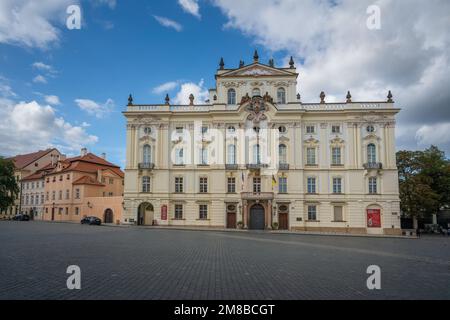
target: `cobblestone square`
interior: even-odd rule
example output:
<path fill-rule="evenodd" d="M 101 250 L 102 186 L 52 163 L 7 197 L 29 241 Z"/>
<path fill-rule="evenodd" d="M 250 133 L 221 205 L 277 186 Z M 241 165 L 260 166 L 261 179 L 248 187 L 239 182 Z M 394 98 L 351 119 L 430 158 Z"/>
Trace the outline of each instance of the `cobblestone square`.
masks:
<path fill-rule="evenodd" d="M 278 234 L 259 232 L 234 232 L 167 230 L 130 227 L 91 226 L 74 224 L 35 222 L 13 222 L 1 221 L 0 226 L 0 299 L 273 299 L 450 299 L 450 237 L 424 237 L 420 239 L 406 239 Z M 66 286 L 68 265 L 78 265 L 81 269 L 81 290 L 69 290 Z M 369 265 L 378 265 L 381 269 L 381 290 L 367 290 L 366 281 L 369 276 L 366 271 Z"/>

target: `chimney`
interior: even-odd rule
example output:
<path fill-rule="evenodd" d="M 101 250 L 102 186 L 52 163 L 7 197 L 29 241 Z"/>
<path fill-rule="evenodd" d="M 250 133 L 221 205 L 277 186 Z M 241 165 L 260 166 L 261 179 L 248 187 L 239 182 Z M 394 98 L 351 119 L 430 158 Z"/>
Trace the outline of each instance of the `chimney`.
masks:
<path fill-rule="evenodd" d="M 106 160 L 106 153 L 102 153 L 101 156 L 102 159 Z"/>
<path fill-rule="evenodd" d="M 87 148 L 82 148 L 81 151 L 81 156 L 86 156 L 87 154 Z"/>

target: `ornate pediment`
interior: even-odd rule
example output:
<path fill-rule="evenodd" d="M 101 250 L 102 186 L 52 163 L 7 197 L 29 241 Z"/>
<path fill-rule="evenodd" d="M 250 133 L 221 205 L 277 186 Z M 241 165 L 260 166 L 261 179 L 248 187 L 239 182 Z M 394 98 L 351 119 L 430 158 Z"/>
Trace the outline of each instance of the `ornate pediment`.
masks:
<path fill-rule="evenodd" d="M 232 70 L 228 72 L 221 74 L 220 77 L 234 77 L 238 76 L 239 77 L 252 76 L 256 77 L 261 76 L 292 76 L 294 73 L 274 68 L 261 64 L 257 63 L 238 69 Z"/>
<path fill-rule="evenodd" d="M 364 138 L 364 140 L 373 140 L 378 141 L 382 139 L 379 137 L 374 133 L 371 133 L 367 134 Z"/>
<path fill-rule="evenodd" d="M 339 146 L 344 145 L 345 141 L 341 138 L 337 136 L 336 137 L 330 140 L 330 144 L 333 146 Z"/>
<path fill-rule="evenodd" d="M 308 139 L 304 140 L 304 144 L 310 146 L 314 146 L 319 144 L 319 141 L 312 136 L 311 135 Z"/>
<path fill-rule="evenodd" d="M 251 121 L 256 124 L 257 124 L 262 121 L 267 120 L 267 116 L 263 113 L 268 110 L 268 105 L 266 99 L 265 99 L 261 97 L 254 97 L 247 101 L 245 101 L 250 103 L 246 106 L 245 110 L 249 112 L 249 115 L 247 116 L 247 120 Z"/>

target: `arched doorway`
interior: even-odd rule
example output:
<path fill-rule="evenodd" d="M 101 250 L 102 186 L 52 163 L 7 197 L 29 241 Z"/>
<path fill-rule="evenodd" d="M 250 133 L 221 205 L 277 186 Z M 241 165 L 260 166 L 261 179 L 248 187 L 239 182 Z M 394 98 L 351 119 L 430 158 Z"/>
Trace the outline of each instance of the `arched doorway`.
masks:
<path fill-rule="evenodd" d="M 139 225 L 153 225 L 154 215 L 154 208 L 152 204 L 147 202 L 145 202 L 140 204 L 138 208 L 137 223 Z"/>
<path fill-rule="evenodd" d="M 256 230 L 264 230 L 265 228 L 265 211 L 263 206 L 259 204 L 256 204 L 251 207 L 250 212 L 250 218 L 249 229 Z"/>
<path fill-rule="evenodd" d="M 105 210 L 104 215 L 104 223 L 113 223 L 114 219 L 113 218 L 113 211 L 109 208 Z"/>

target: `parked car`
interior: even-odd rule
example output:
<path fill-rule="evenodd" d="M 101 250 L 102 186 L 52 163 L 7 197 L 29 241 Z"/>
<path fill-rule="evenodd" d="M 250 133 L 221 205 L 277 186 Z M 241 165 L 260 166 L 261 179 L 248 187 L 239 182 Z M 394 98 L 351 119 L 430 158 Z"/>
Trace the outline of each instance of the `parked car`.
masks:
<path fill-rule="evenodd" d="M 96 217 L 91 216 L 89 217 L 85 217 L 81 220 L 81 224 L 97 225 L 101 225 L 101 219 L 100 219 Z"/>
<path fill-rule="evenodd" d="M 15 221 L 28 221 L 30 220 L 30 216 L 25 214 L 19 214 L 15 215 L 12 219 Z"/>

